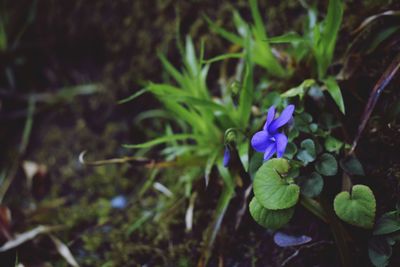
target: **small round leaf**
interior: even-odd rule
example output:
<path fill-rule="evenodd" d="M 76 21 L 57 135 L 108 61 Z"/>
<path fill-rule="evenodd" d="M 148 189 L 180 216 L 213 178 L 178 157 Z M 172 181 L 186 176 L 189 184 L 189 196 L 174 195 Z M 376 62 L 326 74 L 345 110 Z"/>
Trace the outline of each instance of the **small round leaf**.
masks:
<path fill-rule="evenodd" d="M 314 161 L 316 157 L 316 150 L 314 142 L 310 139 L 306 139 L 301 142 L 301 149 L 297 155 L 295 156 L 306 165 L 309 163 Z"/>
<path fill-rule="evenodd" d="M 369 257 L 374 266 L 381 267 L 387 266 L 389 264 L 389 260 L 392 254 L 392 248 L 386 238 L 382 237 L 373 237 L 368 243 L 368 251 Z"/>
<path fill-rule="evenodd" d="M 312 117 L 309 113 L 303 112 L 299 114 L 297 114 L 294 118 L 295 122 L 295 126 L 299 131 L 309 133 L 310 131 L 310 126 L 309 126 L 312 121 Z"/>
<path fill-rule="evenodd" d="M 290 177 L 286 177 L 289 170 L 289 164 L 287 160 L 282 158 L 278 159 L 272 159 L 263 164 L 256 173 L 253 184 L 255 197 L 260 204 L 265 208 L 274 210 L 290 208 L 296 204 L 298 200 L 300 191 L 300 187 L 291 181 Z"/>
<path fill-rule="evenodd" d="M 335 212 L 339 218 L 348 223 L 357 226 L 364 228 L 369 229 L 373 227 L 375 215 L 376 207 L 376 203 L 374 195 L 372 191 L 368 186 L 362 185 L 355 185 L 352 188 L 351 196 L 349 192 L 342 192 L 337 195 L 334 200 L 334 208 Z"/>
<path fill-rule="evenodd" d="M 331 176 L 336 175 L 338 167 L 337 161 L 336 160 L 331 154 L 325 153 L 319 157 L 319 158 L 316 163 L 315 168 L 320 174 L 327 176 Z"/>
<path fill-rule="evenodd" d="M 328 136 L 325 140 L 325 141 L 324 145 L 326 150 L 329 152 L 337 152 L 342 148 L 343 144 L 341 141 L 331 136 Z"/>
<path fill-rule="evenodd" d="M 270 210 L 265 208 L 257 201 L 254 196 L 249 205 L 249 210 L 251 215 L 256 222 L 262 226 L 269 229 L 275 230 L 287 224 L 292 217 L 294 212 L 294 207 L 280 210 Z"/>
<path fill-rule="evenodd" d="M 373 234 L 376 235 L 380 235 L 389 234 L 400 230 L 400 216 L 398 211 L 393 211 L 383 214 L 377 221 L 374 230 Z"/>
<path fill-rule="evenodd" d="M 306 196 L 311 198 L 314 197 L 318 196 L 321 192 L 323 188 L 324 182 L 322 176 L 315 172 L 310 173 L 312 174 L 306 176 L 302 176 L 298 178 L 298 183 L 301 189 L 301 193 Z"/>
<path fill-rule="evenodd" d="M 352 156 L 340 160 L 340 165 L 343 170 L 347 173 L 351 175 L 358 175 L 362 176 L 366 174 L 365 173 L 363 167 L 361 163 L 356 157 Z"/>

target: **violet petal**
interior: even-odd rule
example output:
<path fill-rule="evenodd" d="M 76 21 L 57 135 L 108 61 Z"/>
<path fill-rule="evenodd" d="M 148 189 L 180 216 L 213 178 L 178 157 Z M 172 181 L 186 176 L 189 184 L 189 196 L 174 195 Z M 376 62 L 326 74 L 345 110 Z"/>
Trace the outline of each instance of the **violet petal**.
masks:
<path fill-rule="evenodd" d="M 223 163 L 224 167 L 227 167 L 229 163 L 230 159 L 230 152 L 227 146 L 224 151 Z"/>
<path fill-rule="evenodd" d="M 267 119 L 265 124 L 263 128 L 264 131 L 268 131 L 268 128 L 269 126 L 272 122 L 275 116 L 276 110 L 275 112 L 275 107 L 273 106 L 271 106 L 268 111 Z"/>
<path fill-rule="evenodd" d="M 287 123 L 291 118 L 295 108 L 294 105 L 288 105 L 282 112 L 280 116 L 276 119 L 269 125 L 268 130 L 270 133 L 274 133 L 275 132 L 281 127 Z"/>
<path fill-rule="evenodd" d="M 267 147 L 271 142 L 269 141 L 269 137 L 268 132 L 264 131 L 260 131 L 256 133 L 255 133 L 251 140 L 251 144 L 254 149 L 258 152 L 264 152 Z"/>
<path fill-rule="evenodd" d="M 282 232 L 276 232 L 274 236 L 274 240 L 275 244 L 281 247 L 286 247 L 302 245 L 310 242 L 313 239 L 310 237 L 305 235 L 299 236 L 294 236 L 286 234 Z"/>
<path fill-rule="evenodd" d="M 276 141 L 276 143 L 277 157 L 280 158 L 283 156 L 288 142 L 288 138 L 283 134 L 282 133 L 278 133 L 274 135 L 274 137 Z"/>
<path fill-rule="evenodd" d="M 264 161 L 265 161 L 271 158 L 276 151 L 276 146 L 275 142 L 270 142 L 266 149 L 265 148 L 264 155 Z"/>

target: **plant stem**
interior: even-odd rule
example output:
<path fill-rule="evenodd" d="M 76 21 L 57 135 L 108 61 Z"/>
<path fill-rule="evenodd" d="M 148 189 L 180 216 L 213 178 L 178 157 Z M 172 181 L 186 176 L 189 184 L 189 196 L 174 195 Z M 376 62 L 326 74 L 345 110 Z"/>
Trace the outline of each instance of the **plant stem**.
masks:
<path fill-rule="evenodd" d="M 320 204 L 315 200 L 305 196 L 302 196 L 300 200 L 300 202 L 303 206 L 304 207 L 316 216 L 326 223 L 329 223 L 328 216 Z"/>
<path fill-rule="evenodd" d="M 333 236 L 337 247 L 341 262 L 343 267 L 348 267 L 353 266 L 352 261 L 350 257 L 348 242 L 348 234 L 342 224 L 336 216 L 334 211 L 325 199 L 321 199 L 321 207 L 323 207 L 326 212 L 331 230 Z"/>

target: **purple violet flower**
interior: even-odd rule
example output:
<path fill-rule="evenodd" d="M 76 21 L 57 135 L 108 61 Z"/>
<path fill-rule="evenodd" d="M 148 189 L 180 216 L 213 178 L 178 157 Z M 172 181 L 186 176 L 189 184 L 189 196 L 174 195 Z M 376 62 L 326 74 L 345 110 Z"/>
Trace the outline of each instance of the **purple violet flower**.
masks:
<path fill-rule="evenodd" d="M 294 105 L 288 105 L 282 112 L 280 116 L 275 119 L 275 107 L 271 106 L 268 111 L 267 119 L 262 131 L 256 132 L 252 138 L 251 143 L 254 149 L 258 152 L 264 153 L 264 160 L 268 160 L 276 153 L 278 158 L 282 157 L 285 151 L 288 141 L 287 137 L 282 133 L 278 132 L 279 128 L 285 125 L 292 119 L 292 115 L 295 109 Z"/>
<path fill-rule="evenodd" d="M 228 147 L 226 145 L 224 152 L 223 163 L 224 167 L 228 167 L 230 159 L 230 152 Z"/>

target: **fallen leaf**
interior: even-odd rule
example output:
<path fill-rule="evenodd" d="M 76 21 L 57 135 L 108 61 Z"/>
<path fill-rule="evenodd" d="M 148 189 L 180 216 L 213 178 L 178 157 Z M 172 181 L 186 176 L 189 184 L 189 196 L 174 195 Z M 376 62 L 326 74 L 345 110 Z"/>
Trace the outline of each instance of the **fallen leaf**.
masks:
<path fill-rule="evenodd" d="M 37 236 L 41 234 L 48 233 L 61 229 L 61 227 L 59 226 L 46 226 L 40 225 L 33 229 L 28 231 L 21 234 L 17 234 L 14 239 L 12 239 L 7 242 L 1 247 L 0 248 L 0 252 L 4 252 L 19 246 L 20 245 L 35 238 Z"/>
<path fill-rule="evenodd" d="M 79 267 L 79 264 L 77 263 L 70 250 L 63 242 L 53 235 L 50 234 L 49 236 L 55 245 L 57 250 L 62 257 L 72 266 L 75 267 Z"/>

